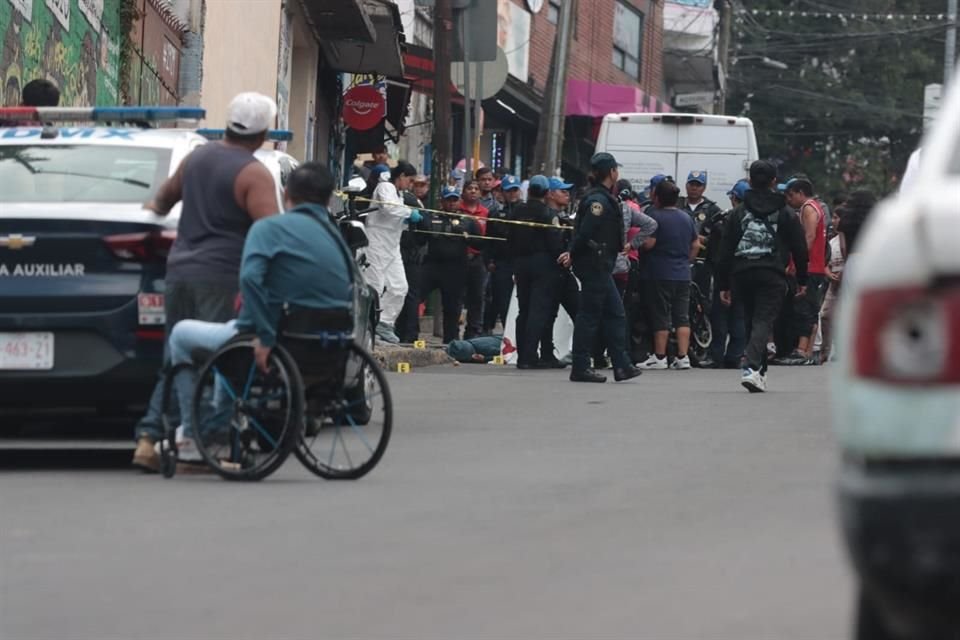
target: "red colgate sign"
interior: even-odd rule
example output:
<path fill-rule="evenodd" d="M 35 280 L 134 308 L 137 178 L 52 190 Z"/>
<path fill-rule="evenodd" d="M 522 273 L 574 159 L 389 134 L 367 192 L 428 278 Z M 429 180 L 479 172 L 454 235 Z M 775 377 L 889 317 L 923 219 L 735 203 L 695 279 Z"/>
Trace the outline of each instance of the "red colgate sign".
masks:
<path fill-rule="evenodd" d="M 342 112 L 343 121 L 351 128 L 360 131 L 370 130 L 377 126 L 385 116 L 385 99 L 378 89 L 372 86 L 366 85 L 353 87 L 344 94 L 344 104 Z"/>

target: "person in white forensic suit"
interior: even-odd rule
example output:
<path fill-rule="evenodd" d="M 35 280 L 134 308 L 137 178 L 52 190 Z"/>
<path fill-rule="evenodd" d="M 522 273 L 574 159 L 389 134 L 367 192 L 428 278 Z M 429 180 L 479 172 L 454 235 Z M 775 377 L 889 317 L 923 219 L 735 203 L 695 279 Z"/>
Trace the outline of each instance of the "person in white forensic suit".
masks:
<path fill-rule="evenodd" d="M 402 309 L 408 288 L 400 248 L 400 239 L 407 221 L 418 222 L 422 219 L 419 211 L 404 205 L 402 192 L 410 188 L 417 171 L 410 163 L 402 160 L 391 170 L 381 164 L 373 169 L 378 173 L 378 183 L 373 193 L 373 209 L 367 214 L 366 225 L 369 244 L 364 252 L 368 266 L 364 272 L 365 279 L 380 296 L 380 321 L 376 329 L 377 336 L 384 341 L 395 344 L 399 342 L 394 325 Z"/>

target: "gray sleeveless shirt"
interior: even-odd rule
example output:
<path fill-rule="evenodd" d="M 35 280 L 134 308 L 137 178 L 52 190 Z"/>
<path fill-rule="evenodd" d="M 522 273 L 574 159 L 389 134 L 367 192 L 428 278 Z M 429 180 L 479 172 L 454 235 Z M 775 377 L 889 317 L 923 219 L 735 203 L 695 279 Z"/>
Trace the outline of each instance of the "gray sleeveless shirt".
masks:
<path fill-rule="evenodd" d="M 251 152 L 218 143 L 210 143 L 197 148 L 186 159 L 183 174 L 182 207 L 177 236 L 167 261 L 167 280 L 171 282 L 199 281 L 237 283 L 242 254 L 246 235 L 253 222 L 248 213 L 236 203 L 234 188 L 238 174 L 249 164 L 257 161 Z"/>

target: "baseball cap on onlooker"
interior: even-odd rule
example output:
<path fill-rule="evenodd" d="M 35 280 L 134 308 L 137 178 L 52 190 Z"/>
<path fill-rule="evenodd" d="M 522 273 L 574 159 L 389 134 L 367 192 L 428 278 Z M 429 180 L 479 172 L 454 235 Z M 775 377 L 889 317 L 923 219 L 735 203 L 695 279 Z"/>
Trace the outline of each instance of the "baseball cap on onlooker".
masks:
<path fill-rule="evenodd" d="M 808 190 L 812 190 L 812 183 L 805 175 L 797 175 L 789 178 L 785 183 L 781 183 L 777 185 L 778 191 L 785 192 L 796 186 L 801 187 L 806 186 Z"/>
<path fill-rule="evenodd" d="M 621 166 L 612 154 L 605 152 L 600 152 L 593 155 L 590 161 L 591 168 L 595 170 L 609 170 Z"/>
<path fill-rule="evenodd" d="M 554 177 L 550 177 L 548 181 L 549 183 L 549 190 L 557 191 L 558 190 L 567 190 L 573 187 L 573 184 L 564 182 L 562 178 Z"/>
<path fill-rule="evenodd" d="M 502 178 L 501 183 L 501 187 L 503 191 L 506 191 L 521 188 L 521 182 L 515 176 L 507 175 Z"/>
<path fill-rule="evenodd" d="M 771 182 L 775 180 L 777 176 L 777 168 L 771 163 L 764 160 L 757 160 L 752 163 L 750 167 L 749 172 L 751 186 L 767 188 Z"/>
<path fill-rule="evenodd" d="M 673 177 L 668 175 L 662 174 L 657 174 L 651 178 L 649 186 L 651 193 L 662 181 L 666 180 L 673 181 Z"/>
<path fill-rule="evenodd" d="M 272 125 L 277 115 L 277 106 L 274 100 L 265 95 L 254 92 L 239 93 L 230 103 L 227 112 L 227 128 L 236 134 L 245 135 L 253 135 L 267 131 Z"/>
<path fill-rule="evenodd" d="M 728 196 L 736 197 L 738 200 L 743 201 L 746 193 L 750 189 L 749 181 L 745 179 L 740 179 L 727 193 Z"/>
<path fill-rule="evenodd" d="M 441 198 L 444 199 L 453 199 L 451 198 L 460 199 L 460 191 L 456 187 L 450 186 L 445 186 L 441 191 Z"/>
<path fill-rule="evenodd" d="M 546 176 L 540 175 L 535 175 L 530 179 L 528 189 L 528 194 L 534 197 L 543 197 L 550 189 L 550 181 Z"/>
<path fill-rule="evenodd" d="M 692 182 L 699 183 L 705 186 L 707 183 L 707 171 L 692 171 L 688 174 L 687 181 L 688 184 Z"/>

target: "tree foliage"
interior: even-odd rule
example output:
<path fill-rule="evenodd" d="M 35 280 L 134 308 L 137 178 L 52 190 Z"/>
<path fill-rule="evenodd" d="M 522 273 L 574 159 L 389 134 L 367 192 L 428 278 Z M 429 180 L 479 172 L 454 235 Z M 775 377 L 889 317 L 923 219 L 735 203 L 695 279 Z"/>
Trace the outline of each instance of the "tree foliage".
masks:
<path fill-rule="evenodd" d="M 808 0 L 753 0 L 735 3 L 740 11 L 734 21 L 727 112 L 749 116 L 755 123 L 761 153 L 781 166 L 781 175 L 803 172 L 811 176 L 821 193 L 867 187 L 881 194 L 893 190 L 909 156 L 919 142 L 923 129 L 923 103 L 924 85 L 942 82 L 946 20 L 902 17 L 946 12 L 946 0 L 865 0 L 824 2 Z M 754 9 L 778 11 L 778 15 L 754 15 Z M 771 68 L 769 60 L 787 64 L 787 69 Z M 870 15 L 867 19 L 846 17 L 853 12 Z"/>

